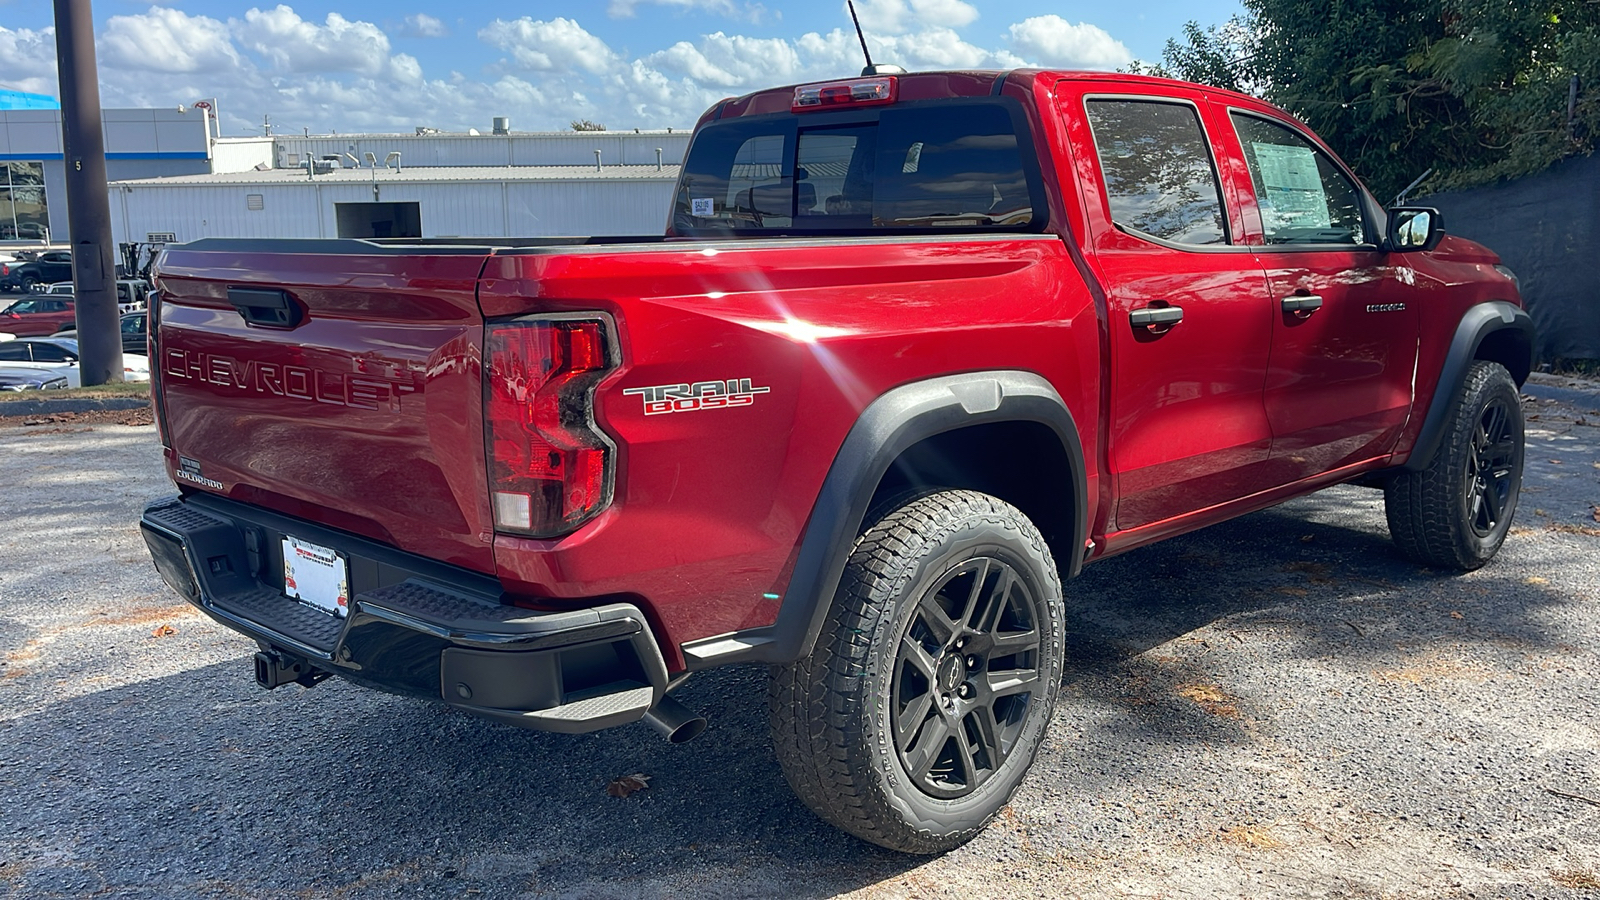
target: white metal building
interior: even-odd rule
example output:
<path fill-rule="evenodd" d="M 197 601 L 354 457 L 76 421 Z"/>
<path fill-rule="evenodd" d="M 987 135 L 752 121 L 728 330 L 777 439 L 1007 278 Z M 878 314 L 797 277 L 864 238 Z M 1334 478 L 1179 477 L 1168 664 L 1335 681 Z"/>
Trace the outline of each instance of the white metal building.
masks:
<path fill-rule="evenodd" d="M 109 186 L 116 241 L 187 241 L 205 237 L 485 237 L 658 234 L 664 230 L 672 191 L 691 134 L 677 131 L 450 134 L 275 135 L 270 138 L 217 139 L 211 145 L 212 170 L 206 174 L 119 180 Z"/>
<path fill-rule="evenodd" d="M 662 234 L 680 165 L 652 160 L 649 165 L 390 167 L 279 169 L 123 181 L 111 185 L 111 203 L 116 241 L 165 240 L 183 242 L 206 237 L 472 237 Z"/>

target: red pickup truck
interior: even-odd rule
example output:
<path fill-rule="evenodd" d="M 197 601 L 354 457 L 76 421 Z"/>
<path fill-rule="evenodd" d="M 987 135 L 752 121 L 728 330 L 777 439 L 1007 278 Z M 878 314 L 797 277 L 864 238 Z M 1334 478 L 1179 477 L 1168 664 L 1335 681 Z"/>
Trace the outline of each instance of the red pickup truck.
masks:
<path fill-rule="evenodd" d="M 1488 249 L 1445 233 L 1437 210 L 1381 207 L 1331 151 L 1292 117 L 1250 96 L 1139 76 L 1027 70 L 880 75 L 759 92 L 719 103 L 698 122 L 664 237 L 518 240 L 205 240 L 164 251 L 152 315 L 155 402 L 167 466 L 181 493 L 146 509 L 142 530 L 164 580 L 215 619 L 257 641 L 256 678 L 267 688 L 337 676 L 529 728 L 575 733 L 644 719 L 679 741 L 705 725 L 668 695 L 691 672 L 730 663 L 770 664 L 772 738 L 791 786 L 818 815 L 869 841 L 910 852 L 937 852 L 971 838 L 1008 800 L 1034 758 L 1058 690 L 1066 626 L 1061 582 L 1087 563 L 1339 483 L 1381 486 L 1399 550 L 1438 570 L 1473 570 L 1500 548 L 1517 503 L 1524 448 L 1517 387 L 1529 374 L 1532 330 L 1512 275 Z"/>

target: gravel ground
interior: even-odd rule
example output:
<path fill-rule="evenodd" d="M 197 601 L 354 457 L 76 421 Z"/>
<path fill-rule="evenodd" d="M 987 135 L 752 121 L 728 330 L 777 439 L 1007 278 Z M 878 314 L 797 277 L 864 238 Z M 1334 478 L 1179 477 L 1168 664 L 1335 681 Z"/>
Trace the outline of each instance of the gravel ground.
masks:
<path fill-rule="evenodd" d="M 697 675 L 678 695 L 712 721 L 704 737 L 674 748 L 641 725 L 577 738 L 524 732 L 337 682 L 263 693 L 251 680 L 251 643 L 190 611 L 155 576 L 134 523 L 145 500 L 168 492 L 150 427 L 69 423 L 0 429 L 0 463 L 10 527 L 0 537 L 0 892 L 9 897 L 767 897 L 1600 897 L 1600 511 L 1600 385 L 1541 377 L 1530 402 L 1528 475 L 1517 527 L 1496 562 L 1471 576 L 1445 577 L 1403 562 L 1388 543 L 1379 492 L 1342 487 L 1093 566 L 1067 590 L 1074 631 L 1063 702 L 1032 776 L 995 826 L 965 848 L 935 859 L 912 859 L 867 847 L 820 824 L 788 793 L 766 742 L 763 671 L 745 667 Z M 646 773 L 650 787 L 623 800 L 606 796 L 611 778 Z"/>

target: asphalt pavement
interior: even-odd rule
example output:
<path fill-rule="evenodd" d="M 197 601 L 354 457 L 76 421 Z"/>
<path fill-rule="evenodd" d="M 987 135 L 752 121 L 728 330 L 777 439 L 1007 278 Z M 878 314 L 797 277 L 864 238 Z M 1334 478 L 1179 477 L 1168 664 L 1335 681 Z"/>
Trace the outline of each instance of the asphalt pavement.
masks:
<path fill-rule="evenodd" d="M 1528 472 L 1516 528 L 1496 561 L 1470 576 L 1443 576 L 1403 561 L 1387 539 L 1379 491 L 1344 486 L 1091 566 L 1067 588 L 1072 630 L 1064 695 L 1033 774 L 993 828 L 964 848 L 938 858 L 909 858 L 866 846 L 821 824 L 788 793 L 766 738 L 763 669 L 743 667 L 695 675 L 677 696 L 711 721 L 696 742 L 671 747 L 642 724 L 584 737 L 530 733 L 335 681 L 263 692 L 251 678 L 252 643 L 191 611 L 158 580 L 137 531 L 137 514 L 147 500 L 168 493 L 152 428 L 120 426 L 0 429 L 0 478 L 6 526 L 0 539 L 0 897 L 828 897 L 1600 897 L 1600 396 L 1591 383 L 1539 378 L 1530 390 Z M 649 787 L 623 799 L 607 795 L 610 780 L 639 772 Z"/>

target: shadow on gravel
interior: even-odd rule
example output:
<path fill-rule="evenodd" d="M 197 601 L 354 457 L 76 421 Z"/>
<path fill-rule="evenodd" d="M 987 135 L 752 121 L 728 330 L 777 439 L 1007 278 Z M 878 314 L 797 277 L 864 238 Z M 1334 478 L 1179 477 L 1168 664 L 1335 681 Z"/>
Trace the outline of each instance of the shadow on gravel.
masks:
<path fill-rule="evenodd" d="M 1506 558 L 1518 550 L 1510 543 L 1490 566 L 1464 576 L 1430 571 L 1402 558 L 1383 528 L 1381 492 L 1342 486 L 1093 564 L 1066 588 L 1069 630 L 1064 684 L 1068 698 L 1075 694 L 1121 710 L 1100 725 L 1148 741 L 1248 741 L 1248 712 L 1214 685 L 1217 675 L 1206 663 L 1208 654 L 1248 651 L 1254 641 L 1292 642 L 1296 659 L 1340 657 L 1375 671 L 1435 647 L 1488 643 L 1559 652 L 1569 648 L 1541 625 L 1540 609 L 1575 602 L 1526 575 L 1526 568 Z"/>
<path fill-rule="evenodd" d="M 920 861 L 867 847 L 817 820 L 787 790 L 765 735 L 764 671 L 741 667 L 698 675 L 677 696 L 712 719 L 711 731 L 693 743 L 673 747 L 640 724 L 596 735 L 567 736 L 521 731 L 427 704 L 359 690 L 334 679 L 310 691 L 293 686 L 268 694 L 251 684 L 247 655 L 236 661 L 66 701 L 0 727 L 0 886 L 19 896 L 285 896 L 294 892 L 366 896 L 559 896 L 644 898 L 663 895 L 826 897 L 892 877 Z M 606 795 L 609 780 L 634 772 L 650 776 L 649 788 L 622 800 Z"/>

